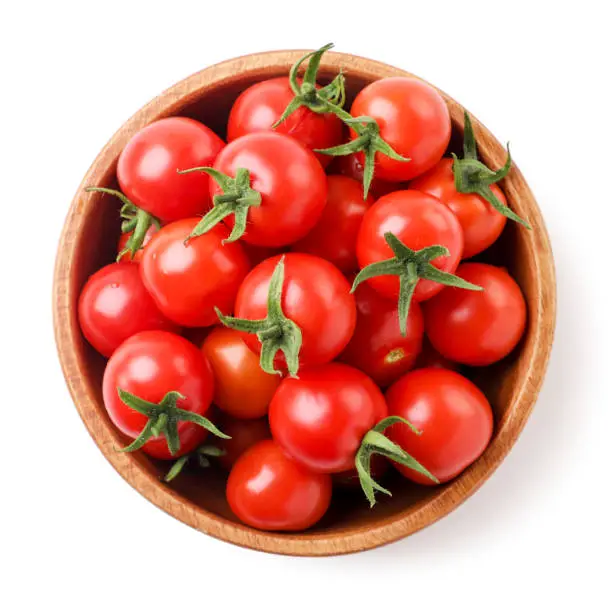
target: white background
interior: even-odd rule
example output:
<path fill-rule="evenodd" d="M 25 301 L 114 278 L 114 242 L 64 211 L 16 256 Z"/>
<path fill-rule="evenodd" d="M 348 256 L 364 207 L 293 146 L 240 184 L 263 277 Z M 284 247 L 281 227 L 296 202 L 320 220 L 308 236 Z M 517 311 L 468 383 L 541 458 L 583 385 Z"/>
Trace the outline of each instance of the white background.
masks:
<path fill-rule="evenodd" d="M 440 2 L 372 1 L 362 3 L 266 1 L 135 2 L 103 0 L 98 2 L 3 2 L 0 17 L 0 128 L 2 227 L 0 235 L 0 365 L 2 465 L 0 469 L 1 560 L 0 591 L 3 595 L 247 595 L 286 596 L 350 594 L 459 595 L 553 594 L 556 589 L 580 590 L 580 594 L 609 595 L 611 511 L 610 495 L 612 415 L 610 384 L 610 241 L 611 35 L 605 2 L 469 1 Z M 445 520 L 399 543 L 362 554 L 329 559 L 296 559 L 252 552 L 216 541 L 184 526 L 152 506 L 117 475 L 92 442 L 70 400 L 58 365 L 52 333 L 51 292 L 54 253 L 67 207 L 83 175 L 108 137 L 137 109 L 168 86 L 203 67 L 234 56 L 261 50 L 316 47 L 333 40 L 339 50 L 375 58 L 410 70 L 437 84 L 476 114 L 502 140 L 511 139 L 514 156 L 541 204 L 553 243 L 558 277 L 558 325 L 552 361 L 540 400 L 518 444 L 492 479 L 470 500 Z"/>

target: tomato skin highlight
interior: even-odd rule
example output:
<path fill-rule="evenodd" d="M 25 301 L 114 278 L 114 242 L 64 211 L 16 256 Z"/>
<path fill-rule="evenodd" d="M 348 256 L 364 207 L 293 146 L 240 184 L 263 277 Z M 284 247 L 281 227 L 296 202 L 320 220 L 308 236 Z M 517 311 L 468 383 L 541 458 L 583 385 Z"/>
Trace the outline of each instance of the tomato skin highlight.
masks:
<path fill-rule="evenodd" d="M 280 77 L 261 81 L 251 86 L 241 93 L 233 105 L 229 115 L 227 137 L 229 142 L 250 133 L 271 130 L 293 137 L 311 151 L 327 148 L 343 143 L 343 124 L 334 114 L 316 114 L 304 106 L 299 108 L 274 130 L 273 125 L 279 120 L 289 104 L 295 98 L 294 93 L 290 86 L 288 77 Z M 315 156 L 324 167 L 329 163 L 331 157 L 316 153 Z"/>
<path fill-rule="evenodd" d="M 375 176 L 381 179 L 393 181 L 406 181 L 416 177 L 434 166 L 442 157 L 449 143 L 451 132 L 451 121 L 447 106 L 441 95 L 432 87 L 426 83 L 417 79 L 405 77 L 389 77 L 375 81 L 360 91 L 352 104 L 351 113 L 353 117 L 367 116 L 374 117 L 380 128 L 380 135 L 397 152 L 404 157 L 411 158 L 409 162 L 398 161 L 377 152 L 375 162 Z M 360 151 L 357 155 L 361 163 L 364 164 L 364 154 Z M 351 129 L 351 138 L 356 138 L 356 133 Z"/>
<path fill-rule="evenodd" d="M 494 243 L 501 234 L 507 219 L 476 193 L 461 193 L 456 190 L 452 167 L 454 161 L 450 158 L 443 158 L 439 163 L 422 175 L 410 182 L 410 188 L 432 195 L 449 207 L 456 215 L 461 225 L 464 235 L 464 243 L 463 258 L 469 258 L 483 251 Z M 506 197 L 497 184 L 491 184 L 490 189 L 502 204 L 507 205 Z"/>
<path fill-rule="evenodd" d="M 327 260 L 346 273 L 354 272 L 357 268 L 356 246 L 359 229 L 365 213 L 375 203 L 370 194 L 365 202 L 363 198 L 363 188 L 358 182 L 348 177 L 337 175 L 328 175 L 327 180 L 327 200 L 325 208 L 320 218 L 313 229 L 303 238 L 292 246 L 292 250 L 315 255 Z"/>
<path fill-rule="evenodd" d="M 222 150 L 215 161 L 214 168 L 234 178 L 239 168 L 246 168 L 250 173 L 251 187 L 261 194 L 261 205 L 249 208 L 246 232 L 242 238 L 245 243 L 259 246 L 280 247 L 294 243 L 315 226 L 325 207 L 327 192 L 327 181 L 324 170 L 313 154 L 295 139 L 276 132 L 260 132 L 239 137 Z M 211 196 L 222 194 L 222 190 L 212 176 L 209 183 Z M 232 230 L 235 220 L 234 215 L 230 214 L 223 221 Z"/>
<path fill-rule="evenodd" d="M 416 251 L 432 245 L 444 245 L 449 251 L 451 255 L 438 257 L 430 262 L 437 268 L 449 273 L 455 272 L 463 254 L 463 233 L 458 219 L 449 208 L 436 199 L 422 192 L 413 190 L 401 190 L 382 197 L 375 204 L 364 216 L 357 240 L 357 256 L 360 268 L 393 257 L 393 252 L 384 239 L 384 233 L 391 232 L 407 246 Z M 379 276 L 365 281 L 381 295 L 397 300 L 399 293 L 399 280 L 397 276 Z M 442 290 L 444 286 L 439 283 L 428 280 L 419 280 L 414 291 L 413 301 L 420 302 L 430 298 Z"/>
<path fill-rule="evenodd" d="M 364 167 L 359 159 L 358 154 L 351 154 L 344 156 L 336 156 L 326 170 L 331 174 L 335 174 L 347 176 L 359 182 L 363 197 L 363 183 Z M 395 191 L 400 190 L 405 187 L 405 183 L 383 180 L 374 176 L 370 186 L 369 192 L 375 199 Z"/>
<path fill-rule="evenodd" d="M 457 476 L 483 453 L 491 438 L 493 430 L 493 417 L 491 408 L 484 394 L 468 379 L 451 370 L 431 368 L 415 370 L 405 375 L 386 392 L 389 414 L 405 418 L 423 432 L 419 435 L 414 434 L 405 425 L 392 425 L 385 434 L 416 459 L 443 483 Z M 393 466 L 404 476 L 420 484 L 433 485 L 431 480 L 418 473 L 392 461 Z"/>
<path fill-rule="evenodd" d="M 240 242 L 221 244 L 229 232 L 221 223 L 206 233 L 191 239 L 185 245 L 185 240 L 198 222 L 198 218 L 190 218 L 167 225 L 154 236 L 145 249 L 140 267 L 144 284 L 159 308 L 169 319 L 184 327 L 206 327 L 219 322 L 213 307 L 226 311 L 232 309 L 238 289 L 249 269 L 249 260 Z"/>
<path fill-rule="evenodd" d="M 181 175 L 176 171 L 197 166 L 211 166 L 217 155 L 225 145 L 224 141 L 202 123 L 186 117 L 172 117 L 159 120 L 143 128 L 131 138 L 119 158 L 117 166 L 117 176 L 121 189 L 135 205 L 166 222 L 178 220 L 204 214 L 210 207 L 210 195 L 206 176 L 201 174 Z"/>
<path fill-rule="evenodd" d="M 104 267 L 90 277 L 81 291 L 78 304 L 78 316 L 81 329 L 85 337 L 92 346 L 105 357 L 110 357 L 121 343 L 136 333 L 148 330 L 157 330 L 178 331 L 177 326 L 164 316 L 148 293 L 141 279 L 138 265 L 133 263 L 114 263 Z"/>
<path fill-rule="evenodd" d="M 142 259 L 144 248 L 149 242 L 158 229 L 155 225 L 151 225 L 145 234 L 142 247 L 135 252 L 133 257 L 129 251 L 121 255 L 118 260 L 120 262 L 130 262 L 139 263 Z M 125 248 L 131 236 L 131 231 L 126 233 L 122 233 L 118 242 L 117 253 L 120 255 Z"/>
<path fill-rule="evenodd" d="M 365 434 L 377 423 L 387 415 L 387 406 L 380 390 L 371 379 L 359 370 L 340 363 L 330 363 L 317 367 L 311 367 L 300 371 L 300 378 L 284 378 L 271 402 L 269 412 L 270 428 L 274 439 L 292 459 L 311 470 L 323 473 L 335 473 L 354 469 L 355 456 Z"/>
<path fill-rule="evenodd" d="M 113 424 L 123 433 L 131 438 L 136 438 L 147 422 L 147 417 L 124 404 L 119 397 L 117 387 L 150 402 L 159 403 L 169 391 L 178 391 L 186 398 L 177 404 L 181 408 L 204 416 L 212 401 L 214 386 L 214 379 L 210 365 L 197 347 L 178 335 L 163 331 L 148 331 L 136 334 L 124 342 L 111 356 L 104 373 L 102 386 L 104 405 Z M 191 422 L 179 421 L 178 426 L 181 443 L 180 450 L 172 456 L 163 437 L 152 438 L 141 448 L 145 452 L 159 459 L 177 458 L 195 448 L 206 434 L 205 430 L 198 432 L 193 429 L 198 426 Z"/>
<path fill-rule="evenodd" d="M 218 419 L 218 425 L 226 434 L 230 436 L 230 439 L 223 439 L 211 436 L 211 441 L 218 447 L 226 452 L 222 455 L 215 459 L 225 470 L 229 471 L 241 455 L 245 452 L 252 446 L 262 441 L 271 439 L 271 435 L 267 417 L 256 419 L 239 419 L 220 413 Z"/>
<path fill-rule="evenodd" d="M 351 294 L 348 282 L 339 270 L 330 263 L 316 256 L 299 253 L 287 253 L 285 257 L 285 276 L 281 306 L 286 317 L 294 321 L 302 330 L 302 345 L 299 358 L 300 366 L 319 364 L 331 361 L 342 352 L 349 341 L 355 328 L 356 314 L 355 300 Z M 235 316 L 242 319 L 256 320 L 266 318 L 268 291 L 272 275 L 280 259 L 276 256 L 262 262 L 247 275 L 238 292 L 235 307 Z M 261 343 L 255 334 L 243 333 L 243 339 L 252 351 L 259 354 L 261 350 Z M 281 355 L 277 356 L 278 367 L 284 367 L 285 357 Z"/>
<path fill-rule="evenodd" d="M 258 356 L 247 347 L 240 332 L 222 327 L 215 327 L 202 344 L 202 351 L 211 365 L 215 378 L 215 389 L 214 402 L 219 409 L 237 418 L 244 419 L 257 419 L 267 414 L 269 403 L 281 380 L 279 376 L 266 373 L 260 368 Z"/>
<path fill-rule="evenodd" d="M 232 469 L 228 479 L 226 493 L 228 502 L 234 514 L 243 522 L 249 526 L 263 530 L 286 531 L 301 531 L 313 526 L 326 512 L 330 504 L 332 484 L 330 476 L 310 471 L 300 466 L 284 454 L 280 447 L 270 440 L 265 440 L 253 446 L 240 457 Z"/>
<path fill-rule="evenodd" d="M 458 274 L 471 282 L 482 286 L 483 291 L 472 293 L 458 289 L 446 289 L 425 306 L 425 317 L 427 333 L 433 347 L 445 357 L 459 363 L 475 366 L 489 365 L 507 356 L 519 342 L 526 326 L 527 312 L 525 300 L 518 285 L 505 269 L 483 263 L 464 263 L 457 270 Z"/>
<path fill-rule="evenodd" d="M 357 321 L 354 333 L 348 345 L 340 357 L 341 361 L 362 371 L 374 380 L 381 387 L 389 386 L 413 367 L 422 347 L 424 331 L 424 321 L 420 305 L 415 302 L 410 307 L 407 324 L 407 333 L 405 337 L 400 333 L 397 303 L 380 295 L 366 284 L 361 284 L 354 293 L 357 309 Z"/>

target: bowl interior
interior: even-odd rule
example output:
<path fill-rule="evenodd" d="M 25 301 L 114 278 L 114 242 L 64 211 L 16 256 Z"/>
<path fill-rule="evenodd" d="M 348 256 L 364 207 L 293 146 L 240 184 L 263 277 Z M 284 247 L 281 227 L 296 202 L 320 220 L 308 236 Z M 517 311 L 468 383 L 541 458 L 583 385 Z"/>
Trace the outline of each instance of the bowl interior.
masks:
<path fill-rule="evenodd" d="M 525 383 L 538 342 L 542 305 L 542 287 L 537 265 L 538 249 L 533 236 L 510 222 L 495 246 L 477 259 L 505 266 L 521 285 L 529 306 L 529 324 L 524 339 L 514 353 L 495 366 L 480 370 L 465 371 L 485 393 L 491 402 L 495 416 L 495 437 L 483 457 L 455 481 L 438 488 L 426 488 L 415 485 L 392 473 L 383 481 L 393 493 L 393 498 L 382 497 L 372 510 L 359 491 L 336 491 L 332 507 L 320 523 L 306 532 L 292 535 L 278 534 L 275 545 L 265 545 L 265 534 L 243 527 L 230 512 L 224 497 L 225 476 L 215 468 L 204 470 L 188 469 L 168 487 L 159 480 L 168 469 L 168 465 L 150 460 L 142 454 L 120 455 L 124 462 L 129 461 L 129 475 L 109 454 L 109 443 L 125 441 L 109 422 L 102 406 L 101 383 L 105 362 L 83 339 L 75 326 L 75 306 L 79 291 L 89 275 L 114 258 L 119 231 L 119 206 L 114 198 L 96 195 L 95 200 L 81 193 L 75 200 L 69 220 L 81 211 L 85 212 L 72 239 L 64 236 L 62 250 L 71 254 L 70 274 L 64 282 L 68 285 L 66 308 L 75 333 L 70 339 L 79 367 L 78 373 L 86 375 L 87 383 L 78 393 L 71 387 L 78 407 L 94 437 L 114 464 L 131 483 L 147 495 L 134 479 L 136 475 L 157 492 L 154 502 L 175 514 L 177 510 L 163 505 L 171 501 L 178 502 L 187 514 L 179 515 L 185 522 L 222 537 L 247 545 L 275 551 L 292 551 L 278 546 L 289 540 L 295 552 L 298 543 L 307 543 L 311 553 L 349 551 L 354 548 L 316 551 L 313 545 L 330 537 L 347 537 L 400 525 L 386 540 L 407 534 L 442 516 L 479 486 L 509 449 L 505 436 L 510 432 L 510 445 L 520 430 L 535 398 L 525 396 Z M 230 106 L 240 92 L 254 82 L 287 73 L 291 60 L 284 64 L 243 70 L 221 80 L 166 99 L 165 108 L 154 117 L 181 115 L 199 119 L 223 137 Z M 521 197 L 522 178 L 517 170 L 501 183 L 513 207 L 528 217 L 539 219 L 537 207 L 530 197 Z M 114 172 L 122 142 L 114 138 L 104 151 L 113 151 L 113 159 L 105 161 L 103 169 L 91 170 L 85 183 L 100 186 L 118 186 Z M 360 69 L 351 62 L 345 70 L 349 103 L 359 89 L 381 75 L 376 64 L 368 62 L 370 68 Z M 498 168 L 503 162 L 503 148 L 476 121 L 475 125 L 483 160 Z M 453 120 L 454 132 L 449 151 L 459 151 L 462 126 L 462 108 L 447 97 Z M 337 72 L 338 54 L 323 65 L 321 81 L 330 80 Z M 145 125 L 149 117 L 144 108 L 141 123 L 131 119 L 132 127 Z M 58 342 L 62 353 L 62 330 L 58 330 Z M 224 529 L 234 529 L 235 535 L 225 534 Z M 87 415 L 95 416 L 95 425 Z M 389 74 L 406 74 L 395 70 Z M 56 276 L 61 277 L 60 265 Z"/>

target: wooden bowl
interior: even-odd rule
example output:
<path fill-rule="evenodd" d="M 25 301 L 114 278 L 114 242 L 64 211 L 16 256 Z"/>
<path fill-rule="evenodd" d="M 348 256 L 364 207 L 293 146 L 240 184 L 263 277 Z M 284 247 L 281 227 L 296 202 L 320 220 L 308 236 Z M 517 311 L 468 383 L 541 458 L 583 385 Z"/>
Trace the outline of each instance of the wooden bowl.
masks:
<path fill-rule="evenodd" d="M 224 497 L 224 476 L 212 470 L 188 472 L 169 485 L 159 481 L 168 464 L 154 462 L 142 454 L 119 453 L 114 448 L 126 441 L 109 421 L 102 404 L 101 382 L 105 361 L 83 339 L 77 321 L 77 297 L 88 276 L 114 258 L 119 229 L 119 205 L 114 198 L 83 192 L 86 186 L 116 186 L 115 169 L 119 155 L 127 142 L 139 129 L 160 118 L 178 114 L 199 119 L 224 137 L 224 126 L 231 106 L 238 93 L 256 81 L 287 74 L 291 65 L 305 52 L 283 51 L 244 56 L 207 68 L 170 88 L 135 114 L 109 141 L 88 171 L 72 203 L 60 241 L 54 280 L 54 326 L 61 364 L 73 400 L 89 432 L 112 465 L 142 495 L 174 517 L 203 532 L 235 544 L 269 552 L 298 555 L 335 555 L 367 549 L 405 537 L 445 516 L 479 488 L 509 452 L 533 408 L 544 375 L 552 343 L 555 320 L 555 277 L 550 242 L 536 201 L 516 165 L 501 184 L 512 208 L 532 224 L 533 232 L 509 222 L 500 240 L 487 254 L 487 261 L 505 265 L 521 286 L 528 303 L 529 323 L 524 339 L 511 356 L 495 366 L 467 373 L 487 394 L 495 415 L 495 435 L 483 456 L 455 480 L 437 488 L 423 488 L 398 478 L 387 481 L 394 497 L 382 499 L 372 510 L 360 493 L 336 495 L 331 509 L 319 524 L 306 532 L 292 534 L 263 532 L 241 525 L 230 511 Z M 322 61 L 321 80 L 331 80 L 341 67 L 346 75 L 349 101 L 362 86 L 382 77 L 414 75 L 385 64 L 347 54 L 327 53 Z M 482 160 L 490 167 L 499 167 L 504 163 L 505 149 L 476 119 L 472 119 Z M 450 148 L 458 149 L 462 131 L 463 107 L 443 93 L 449 107 L 455 132 Z"/>

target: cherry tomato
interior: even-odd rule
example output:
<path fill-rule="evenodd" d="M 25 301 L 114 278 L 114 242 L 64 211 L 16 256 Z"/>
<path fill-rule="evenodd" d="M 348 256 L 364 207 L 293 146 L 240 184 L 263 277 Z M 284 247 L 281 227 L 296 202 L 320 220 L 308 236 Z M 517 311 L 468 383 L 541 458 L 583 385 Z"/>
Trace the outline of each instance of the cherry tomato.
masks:
<path fill-rule="evenodd" d="M 219 153 L 213 168 L 233 178 L 241 167 L 250 173 L 251 188 L 261 194 L 261 205 L 248 208 L 246 231 L 242 239 L 249 244 L 270 247 L 281 247 L 292 243 L 303 237 L 316 224 L 325 206 L 327 191 L 327 182 L 324 170 L 311 152 L 293 138 L 274 132 L 259 132 L 240 137 L 228 145 Z M 209 184 L 211 195 L 219 195 L 224 193 L 212 176 Z M 229 229 L 234 228 L 235 216 L 231 213 L 223 219 Z"/>
<path fill-rule="evenodd" d="M 224 454 L 215 460 L 226 470 L 230 470 L 241 455 L 252 446 L 259 442 L 267 439 L 271 439 L 271 435 L 267 417 L 256 419 L 237 419 L 227 415 L 220 414 L 219 419 L 219 426 L 231 439 L 211 438 L 216 446 L 224 450 Z"/>
<path fill-rule="evenodd" d="M 356 316 L 355 302 L 347 281 L 338 269 L 328 262 L 316 256 L 298 253 L 285 254 L 285 274 L 281 302 L 281 306 L 285 317 L 293 321 L 302 331 L 302 344 L 299 356 L 300 365 L 320 364 L 333 360 L 345 348 L 354 331 Z M 268 313 L 267 303 L 270 281 L 280 258 L 273 257 L 256 266 L 247 276 L 240 287 L 236 300 L 235 314 L 238 318 L 252 320 L 265 319 Z M 255 334 L 242 335 L 250 350 L 261 353 L 261 343 Z M 277 361 L 283 366 L 284 357 L 280 356 Z"/>
<path fill-rule="evenodd" d="M 450 251 L 450 256 L 441 256 L 431 261 L 432 265 L 445 272 L 454 273 L 462 256 L 463 248 L 463 234 L 458 219 L 450 209 L 434 198 L 420 191 L 404 190 L 392 193 L 378 200 L 375 204 L 364 216 L 357 240 L 357 258 L 361 268 L 380 261 L 392 258 L 394 254 L 383 237 L 386 232 L 391 232 L 408 247 L 416 251 L 432 245 L 442 245 Z M 397 276 L 380 276 L 366 280 L 377 292 L 389 298 L 397 299 L 399 294 L 399 280 Z M 444 286 L 437 282 L 422 279 L 417 282 L 412 299 L 417 302 L 427 300 L 442 290 Z"/>
<path fill-rule="evenodd" d="M 330 476 L 307 470 L 288 458 L 273 441 L 267 440 L 254 445 L 241 456 L 233 467 L 228 479 L 226 493 L 228 502 L 235 515 L 245 524 L 263 530 L 288 531 L 301 531 L 313 526 L 326 512 L 330 504 L 332 484 Z"/>
<path fill-rule="evenodd" d="M 348 155 L 335 157 L 326 170 L 331 174 L 337 174 L 347 176 L 359 182 L 363 200 L 363 189 L 362 185 L 363 181 L 364 166 L 359 159 L 358 154 L 350 154 Z M 402 183 L 384 180 L 374 176 L 370 186 L 369 192 L 375 199 L 395 191 L 402 189 Z"/>
<path fill-rule="evenodd" d="M 508 355 L 518 343 L 522 336 L 526 323 L 526 304 L 519 286 L 504 269 L 487 264 L 477 263 L 465 263 L 458 268 L 457 273 L 465 279 L 483 287 L 483 292 L 471 292 L 458 289 L 446 289 L 425 306 L 425 317 L 427 333 L 433 347 L 444 356 L 459 363 L 476 366 L 489 365 Z"/>
<path fill-rule="evenodd" d="M 278 376 L 266 373 L 260 368 L 258 356 L 247 347 L 240 332 L 222 327 L 217 327 L 208 335 L 201 348 L 212 367 L 216 382 L 214 402 L 221 410 L 237 418 L 246 419 L 258 418 L 267 414 L 269 403 L 281 380 Z"/>
<path fill-rule="evenodd" d="M 362 283 L 354 293 L 357 309 L 357 321 L 354 333 L 340 360 L 363 371 L 381 387 L 388 386 L 412 368 L 421 349 L 424 331 L 423 315 L 419 304 L 415 302 L 410 307 L 407 324 L 406 337 L 400 333 L 397 303 L 380 295 L 367 285 Z"/>
<path fill-rule="evenodd" d="M 212 402 L 214 383 L 211 367 L 200 351 L 185 339 L 172 333 L 163 331 L 148 331 L 136 334 L 124 342 L 112 355 L 105 370 L 103 380 L 103 394 L 104 404 L 111 420 L 121 432 L 131 438 L 136 438 L 142 431 L 148 421 L 147 417 L 126 405 L 119 396 L 118 388 L 151 403 L 159 404 L 169 391 L 179 392 L 184 398 L 177 402 L 177 407 L 203 416 Z M 184 421 L 178 421 L 178 431 L 181 442 L 179 451 L 171 456 L 165 437 L 150 438 L 141 449 L 155 458 L 165 459 L 176 458 L 194 449 L 206 434 L 205 430 L 195 431 L 196 423 Z"/>
<path fill-rule="evenodd" d="M 443 369 L 418 369 L 407 374 L 387 390 L 386 397 L 390 415 L 399 416 L 409 421 L 422 432 L 418 435 L 413 433 L 406 426 L 397 424 L 388 428 L 387 436 L 415 458 L 441 482 L 445 482 L 455 477 L 482 454 L 491 439 L 493 428 L 493 417 L 491 408 L 485 396 L 472 382 L 455 372 Z M 432 485 L 432 481 L 419 473 L 393 462 L 394 466 L 406 477 L 418 483 Z"/>
<path fill-rule="evenodd" d="M 218 318 L 214 311 L 215 306 L 222 310 L 231 310 L 239 287 L 249 268 L 248 259 L 240 243 L 222 243 L 229 232 L 221 223 L 205 234 L 185 241 L 198 222 L 196 217 L 175 222 L 164 227 L 154 236 L 145 249 L 141 264 L 143 282 L 160 309 L 169 319 L 185 327 L 204 327 L 218 323 Z"/>
<path fill-rule="evenodd" d="M 433 167 L 442 157 L 449 143 L 451 131 L 451 121 L 447 106 L 443 98 L 433 87 L 417 79 L 405 77 L 389 77 L 375 81 L 360 91 L 352 104 L 351 113 L 353 117 L 369 116 L 375 119 L 380 128 L 380 136 L 397 152 L 411 161 L 405 162 L 396 160 L 380 153 L 376 153 L 375 168 L 375 175 L 382 180 L 403 181 L 412 179 Z M 365 155 L 361 152 L 356 154 L 363 165 Z M 356 137 L 356 133 L 351 129 L 351 137 Z"/>
<path fill-rule="evenodd" d="M 176 331 L 178 327 L 162 314 L 146 290 L 141 279 L 138 265 L 130 263 L 115 263 L 106 266 L 91 276 L 83 288 L 79 299 L 78 308 L 79 322 L 84 335 L 91 345 L 104 356 L 109 357 L 122 342 L 136 333 L 147 330 L 161 330 Z"/>
<path fill-rule="evenodd" d="M 363 188 L 359 183 L 348 177 L 337 175 L 329 175 L 327 179 L 327 202 L 322 215 L 313 229 L 292 247 L 294 251 L 317 255 L 331 262 L 343 272 L 352 272 L 357 269 L 356 246 L 358 232 L 364 215 L 374 202 L 370 195 L 365 202 L 363 198 Z"/>
<path fill-rule="evenodd" d="M 225 144 L 213 131 L 201 123 L 185 117 L 172 117 L 159 120 L 143 128 L 131 138 L 119 158 L 117 166 L 117 176 L 121 189 L 136 206 L 167 222 L 204 214 L 210 206 L 209 189 L 205 175 L 181 175 L 176 171 L 197 166 L 210 166 Z"/>
<path fill-rule="evenodd" d="M 270 130 L 281 117 L 287 107 L 294 98 L 294 93 L 291 88 L 287 76 L 262 81 L 251 86 L 241 93 L 233 105 L 229 116 L 227 137 L 230 142 L 239 137 L 255 132 Z M 274 130 L 294 138 L 310 150 L 322 149 L 341 144 L 343 137 L 343 124 L 334 114 L 317 114 L 302 105 Z M 330 157 L 314 153 L 324 167 L 330 161 Z"/>
<path fill-rule="evenodd" d="M 506 217 L 493 208 L 490 204 L 475 193 L 461 193 L 456 190 L 452 167 L 454 161 L 450 158 L 444 158 L 430 170 L 410 183 L 410 188 L 430 194 L 448 206 L 456 215 L 462 227 L 464 235 L 464 246 L 463 257 L 468 258 L 483 251 L 494 243 L 500 235 L 506 223 Z M 489 186 L 492 192 L 503 205 L 508 205 L 504 194 L 496 183 Z"/>
<path fill-rule="evenodd" d="M 372 427 L 387 415 L 387 408 L 382 393 L 372 380 L 361 371 L 340 363 L 331 363 L 326 365 L 304 369 L 298 378 L 285 378 L 274 395 L 269 410 L 270 426 L 273 438 L 295 461 L 311 470 L 323 473 L 331 473 L 352 470 L 355 465 L 355 457 L 364 436 Z"/>
<path fill-rule="evenodd" d="M 148 244 L 154 234 L 158 231 L 157 226 L 151 225 L 147 231 L 144 238 L 143 243 L 141 248 L 137 250 L 133 256 L 128 252 L 121 254 L 126 247 L 132 233 L 130 232 L 122 233 L 119 239 L 117 251 L 121 256 L 119 259 L 120 262 L 130 262 L 139 263 L 142 259 L 144 247 Z"/>
<path fill-rule="evenodd" d="M 425 336 L 422 346 L 422 350 L 418 356 L 414 367 L 415 369 L 422 368 L 438 368 L 447 369 L 455 371 L 459 370 L 459 364 L 452 361 L 444 357 L 434 349 L 427 337 Z"/>

